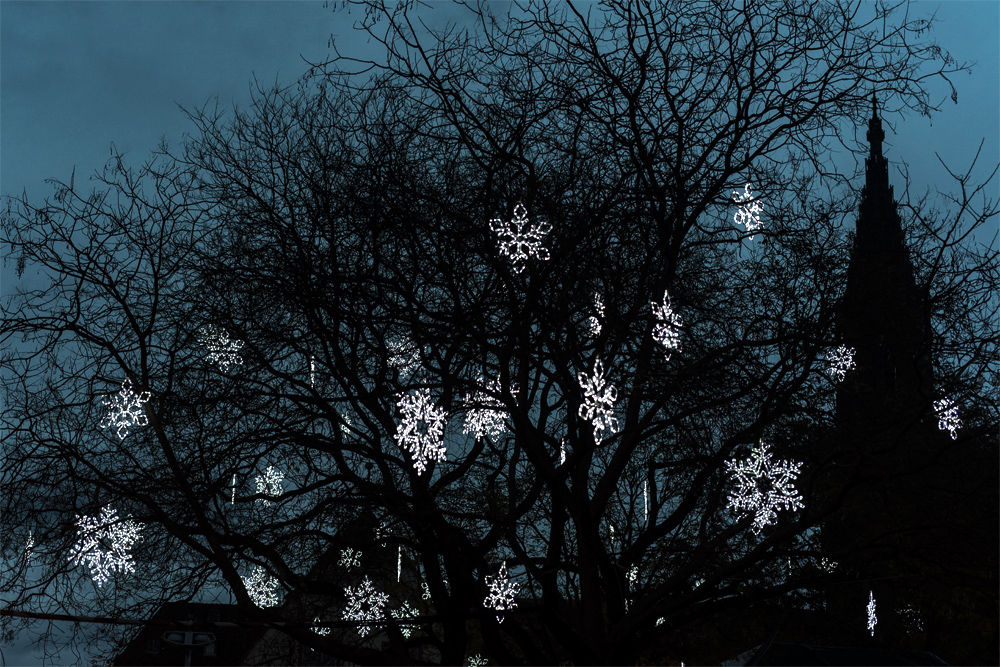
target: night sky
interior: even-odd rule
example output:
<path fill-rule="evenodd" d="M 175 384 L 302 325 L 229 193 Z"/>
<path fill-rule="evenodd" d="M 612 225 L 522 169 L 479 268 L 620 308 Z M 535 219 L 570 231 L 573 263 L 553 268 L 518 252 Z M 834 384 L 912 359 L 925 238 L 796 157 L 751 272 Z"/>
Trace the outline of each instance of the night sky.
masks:
<path fill-rule="evenodd" d="M 90 190 L 87 177 L 105 166 L 112 141 L 131 167 L 140 167 L 164 136 L 172 148 L 179 148 L 184 133 L 194 129 L 177 105 L 194 110 L 217 96 L 221 108 L 249 105 L 251 80 L 254 74 L 263 87 L 292 83 L 308 68 L 303 58 L 316 63 L 333 56 L 328 41 L 332 33 L 342 54 L 378 59 L 377 46 L 351 27 L 359 17 L 323 7 L 323 2 L 26 2 L 0 1 L 0 195 L 20 196 L 23 190 L 36 206 L 54 190 L 43 181 L 51 177 L 68 183 L 75 165 L 77 189 Z M 974 175 L 982 180 L 1000 160 L 1000 1 L 953 0 L 944 2 L 917 2 L 911 9 L 911 19 L 936 12 L 939 22 L 931 35 L 959 61 L 977 61 L 971 75 L 955 75 L 959 104 L 952 102 L 945 82 L 931 81 L 932 103 L 942 108 L 931 120 L 911 113 L 902 123 L 896 116 L 886 119 L 886 154 L 892 165 L 889 178 L 902 200 L 902 178 L 895 169 L 904 161 L 912 177 L 911 194 L 951 186 L 935 152 L 955 171 L 965 172 L 983 139 L 983 152 Z M 431 9 L 420 12 L 436 28 L 463 15 L 446 3 L 432 3 Z M 9 296 L 15 288 L 12 263 L 0 270 L 0 295 Z M 28 648 L 5 652 L 7 664 L 34 661 Z M 1000 197 L 1000 185 L 994 180 L 990 196 Z M 853 168 L 850 155 L 842 155 L 844 169 Z M 503 13 L 507 3 L 495 3 L 494 12 Z"/>

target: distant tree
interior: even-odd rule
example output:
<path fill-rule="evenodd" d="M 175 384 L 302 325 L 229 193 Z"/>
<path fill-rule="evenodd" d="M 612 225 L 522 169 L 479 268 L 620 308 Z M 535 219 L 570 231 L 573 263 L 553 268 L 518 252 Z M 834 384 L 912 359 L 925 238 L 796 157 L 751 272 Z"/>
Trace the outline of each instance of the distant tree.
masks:
<path fill-rule="evenodd" d="M 312 70 L 298 88 L 258 92 L 247 112 L 195 111 L 196 133 L 176 155 L 166 148 L 136 173 L 116 157 L 88 198 L 63 185 L 41 207 L 17 200 L 2 222 L 21 277 L 31 264 L 45 271 L 45 284 L 24 289 L 2 307 L 4 548 L 10 565 L 30 528 L 36 542 L 30 571 L 19 561 L 2 580 L 11 608 L 144 615 L 163 600 L 191 599 L 208 586 L 223 585 L 251 619 L 313 622 L 303 605 L 270 606 L 245 582 L 276 580 L 279 599 L 305 593 L 330 619 L 341 620 L 366 574 L 396 609 L 407 601 L 430 621 L 408 636 L 391 623 L 384 652 L 360 634 L 285 628 L 287 636 L 331 656 L 366 664 L 420 662 L 434 648 L 446 664 L 459 664 L 477 649 L 498 663 L 624 664 L 652 655 L 693 661 L 727 657 L 743 636 L 688 658 L 661 649 L 728 614 L 778 598 L 802 607 L 840 579 L 822 568 L 817 528 L 850 489 L 816 487 L 833 464 L 821 445 L 831 438 L 835 388 L 825 358 L 834 346 L 833 307 L 842 291 L 857 174 L 837 173 L 828 152 L 865 121 L 873 90 L 900 110 L 933 111 L 924 81 L 964 69 L 938 48 L 915 41 L 931 26 L 881 6 L 864 22 L 858 5 L 804 2 L 766 3 L 691 2 L 660 6 L 608 3 L 585 17 L 572 3 L 560 14 L 543 2 L 502 20 L 477 6 L 475 34 L 452 29 L 426 43 L 410 10 L 366 2 L 360 26 L 385 45 L 389 59 L 352 76 L 348 56 Z M 947 334 L 936 368 L 960 393 L 968 433 L 995 423 L 996 253 L 961 236 L 996 217 L 995 201 L 959 207 L 948 217 L 915 215 L 921 276 Z M 123 565 L 98 589 L 68 556 L 77 538 L 77 515 L 97 517 L 106 505 L 142 526 L 132 574 Z M 763 441 L 775 461 L 804 462 L 794 486 L 803 503 L 763 517 L 731 508 L 734 469 Z M 99 425 L 127 379 L 136 393 L 151 392 L 125 435 Z M 358 569 L 333 564 L 342 535 L 359 524 L 378 528 Z M 520 587 L 502 625 L 483 604 L 502 565 Z M 443 410 L 445 458 L 416 467 L 413 452 L 428 453 L 433 412 Z M 429 595 L 395 580 L 389 542 L 416 567 Z M 403 429 L 407 411 L 422 417 Z"/>

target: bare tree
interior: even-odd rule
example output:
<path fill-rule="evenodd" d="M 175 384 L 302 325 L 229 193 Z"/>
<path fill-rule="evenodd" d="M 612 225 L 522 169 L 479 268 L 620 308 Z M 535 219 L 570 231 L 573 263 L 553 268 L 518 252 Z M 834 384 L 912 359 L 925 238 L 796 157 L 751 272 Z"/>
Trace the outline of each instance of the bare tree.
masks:
<path fill-rule="evenodd" d="M 19 534 L 34 525 L 37 577 L 5 580 L 21 608 L 146 614 L 162 600 L 190 599 L 207 586 L 227 588 L 250 619 L 334 623 L 349 611 L 346 591 L 368 574 L 398 612 L 404 602 L 422 618 L 411 635 L 398 620 L 366 635 L 339 627 L 328 636 L 288 625 L 286 635 L 328 655 L 368 664 L 459 663 L 477 650 L 499 662 L 608 664 L 683 657 L 664 649 L 732 613 L 772 601 L 803 608 L 844 577 L 824 570 L 818 527 L 841 507 L 855 480 L 825 482 L 836 464 L 834 390 L 826 362 L 850 249 L 843 225 L 855 211 L 854 174 L 838 174 L 827 154 L 865 120 L 872 91 L 899 109 L 933 110 L 923 82 L 962 69 L 943 52 L 914 41 L 930 26 L 880 6 L 871 21 L 847 4 L 702 2 L 662 6 L 610 3 L 586 16 L 573 5 L 559 15 L 543 2 L 502 20 L 475 6 L 476 31 L 426 36 L 408 9 L 367 3 L 361 25 L 386 46 L 386 63 L 362 63 L 370 76 L 346 72 L 349 57 L 313 69 L 298 89 L 259 91 L 250 110 L 225 114 L 205 108 L 190 114 L 198 130 L 177 155 L 166 149 L 135 174 L 115 159 L 100 191 L 84 199 L 69 187 L 38 208 L 21 200 L 3 223 L 19 265 L 44 267 L 49 283 L 4 305 L 4 488 L 12 490 L 4 518 Z M 972 433 L 997 422 L 988 364 L 995 362 L 996 255 L 956 236 L 995 217 L 995 203 L 961 199 L 948 218 L 914 214 L 919 274 L 943 336 L 936 369 L 971 409 L 964 425 Z M 132 551 L 138 573 L 120 572 L 94 591 L 67 556 L 78 537 L 75 521 L 110 506 L 144 527 Z M 731 469 L 762 439 L 776 457 L 805 463 L 795 483 L 803 502 L 770 518 L 733 509 Z M 136 393 L 151 392 L 124 435 L 98 426 L 107 411 L 100 398 L 118 393 L 127 379 Z M 520 588 L 503 624 L 483 602 L 502 564 Z M 247 583 L 258 566 L 285 602 L 272 608 Z M 754 637 L 750 632 L 685 659 L 717 660 Z M 431 445 L 442 412 L 444 458 L 415 456 L 414 444 Z M 337 562 L 346 543 L 362 546 L 361 569 Z M 518 226 L 536 244 L 498 246 Z M 413 402 L 424 400 L 410 434 L 404 422 Z M 405 555 L 409 576 L 392 575 Z"/>

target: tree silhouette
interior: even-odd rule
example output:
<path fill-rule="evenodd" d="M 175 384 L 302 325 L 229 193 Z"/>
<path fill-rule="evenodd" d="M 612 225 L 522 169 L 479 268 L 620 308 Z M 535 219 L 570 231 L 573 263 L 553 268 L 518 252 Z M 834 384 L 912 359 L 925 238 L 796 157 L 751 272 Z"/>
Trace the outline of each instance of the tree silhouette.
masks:
<path fill-rule="evenodd" d="M 12 608 L 148 616 L 162 601 L 191 599 L 207 586 L 224 586 L 250 619 L 295 621 L 280 632 L 329 656 L 367 664 L 459 663 L 477 651 L 499 663 L 625 664 L 644 659 L 718 661 L 761 641 L 753 624 L 722 641 L 711 640 L 733 614 L 770 604 L 813 609 L 849 574 L 826 570 L 818 527 L 840 510 L 866 470 L 860 458 L 845 467 L 835 425 L 836 382 L 825 358 L 836 347 L 835 306 L 845 286 L 855 179 L 830 163 L 830 149 L 866 120 L 871 92 L 901 109 L 932 110 L 923 82 L 962 69 L 943 52 L 914 41 L 930 26 L 882 8 L 862 22 L 858 5 L 802 2 L 734 5 L 713 1 L 658 7 L 613 3 L 589 15 L 532 5 L 516 17 L 495 19 L 479 6 L 476 34 L 451 30 L 427 38 L 407 9 L 365 3 L 361 24 L 389 53 L 385 63 L 359 63 L 346 56 L 314 69 L 293 89 L 257 90 L 252 108 L 229 115 L 206 107 L 190 114 L 198 132 L 175 154 L 165 147 L 137 172 L 115 156 L 91 196 L 63 186 L 40 207 L 19 200 L 2 222 L 21 274 L 36 265 L 46 281 L 3 304 L 5 550 L 16 553 L 31 528 L 35 543 L 31 579 L 22 563 L 4 574 Z M 996 216 L 995 201 L 974 206 L 966 178 L 961 201 L 946 216 L 915 206 L 908 216 L 925 302 L 947 343 L 936 348 L 935 373 L 962 407 L 965 435 L 996 425 L 996 252 L 969 244 L 969 234 Z M 107 504 L 144 527 L 132 550 L 137 574 L 115 574 L 98 590 L 68 560 L 79 515 L 94 515 Z M 780 509 L 769 526 L 729 503 L 732 466 L 764 441 L 776 459 L 803 463 L 795 484 L 804 506 Z M 106 415 L 101 402 L 125 383 L 149 395 L 146 425 L 132 425 L 125 439 L 97 425 Z M 419 621 L 343 618 L 365 576 L 388 601 L 374 607 L 417 609 Z M 501 567 L 520 588 L 502 626 L 484 602 Z M 414 457 L 443 411 L 445 458 L 414 466 Z M 656 308 L 668 295 L 680 343 L 665 355 Z M 516 246 L 489 221 L 522 220 L 539 246 Z M 256 584 L 276 579 L 279 605 L 260 607 Z M 469 428 L 483 410 L 500 413 L 503 429 Z M 598 360 L 604 372 L 597 409 L 586 397 Z M 749 192 L 762 224 L 738 226 Z M 420 395 L 431 407 L 410 410 L 404 434 L 403 397 Z M 337 562 L 347 545 L 362 552 L 359 569 Z M 599 330 L 591 326 L 596 292 L 603 303 Z M 536 249 L 513 259 L 503 246 Z"/>

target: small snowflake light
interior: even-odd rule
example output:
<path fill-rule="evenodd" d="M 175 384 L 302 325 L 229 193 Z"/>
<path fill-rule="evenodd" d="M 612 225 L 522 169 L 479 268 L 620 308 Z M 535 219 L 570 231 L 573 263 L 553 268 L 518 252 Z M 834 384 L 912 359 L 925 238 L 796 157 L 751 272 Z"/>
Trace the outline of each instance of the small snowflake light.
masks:
<path fill-rule="evenodd" d="M 870 598 L 866 609 L 867 611 L 867 625 L 872 637 L 874 634 L 874 629 L 877 624 L 876 609 L 876 602 L 873 596 L 873 592 L 870 590 Z"/>
<path fill-rule="evenodd" d="M 502 254 L 510 258 L 515 273 L 521 273 L 526 267 L 525 262 L 531 257 L 536 257 L 544 261 L 549 259 L 548 250 L 540 244 L 542 240 L 551 230 L 551 225 L 543 221 L 533 225 L 528 223 L 527 209 L 520 203 L 515 206 L 513 219 L 509 222 L 505 222 L 499 219 L 490 220 L 491 229 L 498 236 L 498 244 Z"/>
<path fill-rule="evenodd" d="M 430 600 L 432 596 L 431 595 L 428 584 L 424 581 L 421 585 L 423 590 L 422 597 L 423 600 Z"/>
<path fill-rule="evenodd" d="M 760 532 L 761 528 L 776 522 L 778 509 L 794 510 L 803 507 L 800 496 L 795 489 L 793 483 L 799 473 L 801 463 L 789 461 L 772 462 L 768 447 L 761 442 L 760 446 L 753 449 L 750 459 L 736 463 L 726 461 L 726 469 L 732 473 L 735 488 L 729 497 L 729 508 L 754 515 L 753 530 L 755 534 Z"/>
<path fill-rule="evenodd" d="M 656 622 L 656 626 L 660 626 L 661 625 L 665 622 L 665 618 L 663 617 L 659 617 Z"/>
<path fill-rule="evenodd" d="M 593 373 L 589 376 L 582 373 L 578 375 L 578 380 L 584 393 L 584 399 L 579 408 L 578 413 L 581 419 L 593 422 L 595 444 L 600 445 L 602 438 L 601 432 L 609 431 L 609 437 L 618 431 L 618 422 L 613 413 L 613 406 L 617 398 L 616 386 L 606 383 L 602 364 L 599 358 L 595 362 Z"/>
<path fill-rule="evenodd" d="M 820 567 L 830 573 L 834 572 L 839 563 L 834 561 L 830 561 L 825 557 L 823 557 L 820 562 Z"/>
<path fill-rule="evenodd" d="M 664 347 L 664 352 L 668 361 L 674 352 L 681 352 L 680 334 L 683 323 L 682 319 L 671 307 L 667 291 L 665 291 L 662 303 L 651 302 L 651 306 L 656 322 L 653 331 L 653 338 Z"/>
<path fill-rule="evenodd" d="M 586 321 L 586 325 L 590 336 L 595 338 L 599 336 L 602 330 L 602 321 L 604 320 L 605 308 L 600 293 L 594 293 L 594 305 L 595 315 L 590 316 Z"/>
<path fill-rule="evenodd" d="M 259 476 L 255 478 L 258 493 L 266 494 L 270 497 L 275 498 L 281 495 L 283 491 L 282 484 L 284 477 L 283 473 L 272 466 L 268 466 L 263 476 Z M 271 505 L 270 499 L 258 499 L 258 502 L 267 507 Z"/>
<path fill-rule="evenodd" d="M 395 436 L 398 446 L 410 453 L 418 475 L 422 475 L 430 460 L 445 461 L 446 449 L 443 443 L 443 436 L 447 414 L 445 410 L 434 405 L 431 401 L 429 388 L 422 388 L 401 397 L 398 405 L 403 418 Z"/>
<path fill-rule="evenodd" d="M 841 344 L 837 349 L 832 351 L 827 354 L 827 360 L 830 364 L 828 371 L 838 382 L 842 381 L 848 372 L 856 367 L 854 360 L 855 349 Z"/>
<path fill-rule="evenodd" d="M 565 440 L 563 437 L 560 444 L 560 465 L 564 464 L 566 460 L 566 455 Z"/>
<path fill-rule="evenodd" d="M 230 339 L 227 331 L 210 324 L 202 327 L 198 332 L 198 337 L 201 344 L 207 348 L 209 352 L 208 358 L 210 362 L 217 363 L 225 373 L 231 365 L 242 365 L 243 361 L 238 353 L 244 345 L 243 341 Z"/>
<path fill-rule="evenodd" d="M 133 392 L 131 380 L 126 378 L 118 395 L 111 397 L 105 397 L 103 404 L 109 408 L 109 412 L 99 425 L 102 429 L 116 425 L 119 438 L 124 439 L 128 434 L 130 426 L 148 426 L 148 419 L 142 405 L 150 400 L 150 391 L 145 391 L 137 395 Z"/>
<path fill-rule="evenodd" d="M 627 576 L 630 586 L 630 587 L 637 582 L 639 570 L 638 566 L 633 565 L 630 569 Z"/>
<path fill-rule="evenodd" d="M 344 612 L 344 619 L 361 623 L 357 628 L 361 637 L 367 636 L 372 628 L 366 623 L 385 619 L 385 607 L 388 601 L 388 594 L 377 592 L 367 576 L 357 588 L 345 587 L 345 594 L 348 599 L 348 605 Z"/>
<path fill-rule="evenodd" d="M 361 550 L 355 551 L 352 547 L 341 551 L 341 556 L 338 562 L 339 565 L 348 569 L 360 566 L 360 557 L 362 554 Z"/>
<path fill-rule="evenodd" d="M 733 191 L 733 197 L 738 207 L 734 217 L 736 224 L 741 224 L 746 227 L 746 231 L 751 233 L 750 239 L 753 240 L 753 233 L 762 228 L 762 223 L 760 219 L 760 214 L 762 210 L 762 206 L 759 201 L 754 199 L 751 194 L 750 183 L 745 185 L 744 193 Z"/>
<path fill-rule="evenodd" d="M 278 599 L 277 590 L 279 583 L 276 578 L 268 576 L 265 569 L 258 564 L 254 569 L 249 578 L 243 578 L 243 582 L 249 596 L 254 603 L 259 607 L 264 608 L 278 605 Z"/>
<path fill-rule="evenodd" d="M 405 336 L 387 340 L 387 346 L 389 354 L 387 362 L 389 366 L 397 371 L 401 377 L 409 377 L 416 371 L 419 366 L 420 360 L 420 351 L 418 346 Z"/>
<path fill-rule="evenodd" d="M 330 634 L 331 628 L 323 626 L 317 625 L 322 622 L 318 616 L 314 618 L 313 624 L 318 624 L 311 627 L 312 631 L 321 636 L 326 636 Z"/>
<path fill-rule="evenodd" d="M 509 581 L 504 561 L 499 572 L 496 576 L 486 575 L 485 582 L 490 592 L 484 600 L 484 606 L 499 611 L 509 610 L 517 607 L 514 597 L 520 588 L 518 583 Z M 503 623 L 503 614 L 498 614 L 497 618 L 498 622 Z"/>
<path fill-rule="evenodd" d="M 958 417 L 958 406 L 952 401 L 946 397 L 940 400 L 934 402 L 934 406 L 939 422 L 939 430 L 948 430 L 952 439 L 957 439 L 957 430 L 963 425 Z"/>
<path fill-rule="evenodd" d="M 467 664 L 468 667 L 485 667 L 488 663 L 487 659 L 483 658 L 480 654 L 476 654 L 469 657 Z"/>
<path fill-rule="evenodd" d="M 315 357 L 311 355 L 310 360 L 310 384 L 313 388 L 315 385 Z"/>
<path fill-rule="evenodd" d="M 236 475 L 234 472 L 232 479 L 231 486 L 232 484 L 231 501 L 232 506 L 235 504 L 236 484 Z"/>
<path fill-rule="evenodd" d="M 391 617 L 398 619 L 407 619 L 417 617 L 418 611 L 408 602 L 404 602 L 401 608 L 390 610 Z M 409 639 L 413 632 L 419 629 L 419 624 L 407 623 L 400 625 L 400 631 L 405 639 Z"/>
<path fill-rule="evenodd" d="M 141 525 L 129 520 L 119 520 L 117 511 L 106 505 L 102 510 L 100 517 L 77 516 L 78 540 L 71 551 L 68 559 L 77 565 L 84 563 L 89 567 L 94 581 L 100 588 L 113 572 L 134 572 L 134 559 L 128 552 L 139 538 Z"/>
<path fill-rule="evenodd" d="M 464 401 L 466 412 L 464 434 L 473 433 L 477 440 L 485 436 L 496 438 L 506 430 L 506 408 L 500 399 L 481 390 L 477 390 L 475 395 L 466 395 Z M 501 388 L 499 378 L 492 383 L 490 388 L 493 393 L 499 393 Z M 479 377 L 480 387 L 483 382 L 483 378 Z"/>
<path fill-rule="evenodd" d="M 33 548 L 35 544 L 33 537 L 33 529 L 29 533 L 29 537 L 26 544 L 23 554 L 25 560 L 29 565 L 32 556 Z"/>

